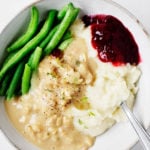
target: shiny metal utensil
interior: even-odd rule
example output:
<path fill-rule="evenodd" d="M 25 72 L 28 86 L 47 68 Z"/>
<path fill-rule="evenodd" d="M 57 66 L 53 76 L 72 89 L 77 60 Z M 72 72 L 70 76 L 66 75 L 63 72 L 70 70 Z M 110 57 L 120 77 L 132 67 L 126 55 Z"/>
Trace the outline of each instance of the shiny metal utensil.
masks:
<path fill-rule="evenodd" d="M 136 118 L 132 112 L 130 110 L 126 104 L 126 102 L 122 102 L 121 105 L 121 106 L 123 110 L 127 116 L 131 124 L 135 130 L 140 140 L 141 144 L 142 144 L 144 149 L 146 150 L 150 150 L 150 136 L 143 127 L 140 123 Z"/>

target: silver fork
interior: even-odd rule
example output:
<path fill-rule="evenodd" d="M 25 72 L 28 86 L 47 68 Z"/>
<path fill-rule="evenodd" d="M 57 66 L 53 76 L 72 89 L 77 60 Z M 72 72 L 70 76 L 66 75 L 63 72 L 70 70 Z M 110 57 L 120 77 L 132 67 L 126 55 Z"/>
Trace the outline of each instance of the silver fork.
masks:
<path fill-rule="evenodd" d="M 121 106 L 123 110 L 127 116 L 131 124 L 135 130 L 138 136 L 140 141 L 142 144 L 144 149 L 146 150 L 150 150 L 150 136 L 146 131 L 144 128 L 137 119 L 134 115 L 130 110 L 126 104 L 125 100 L 124 102 L 121 103 Z"/>

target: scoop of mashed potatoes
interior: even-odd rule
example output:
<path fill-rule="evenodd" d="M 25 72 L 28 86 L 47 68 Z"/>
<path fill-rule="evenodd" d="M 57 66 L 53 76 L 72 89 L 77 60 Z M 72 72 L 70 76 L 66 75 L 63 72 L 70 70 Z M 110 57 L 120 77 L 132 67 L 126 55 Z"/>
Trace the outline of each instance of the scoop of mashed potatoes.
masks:
<path fill-rule="evenodd" d="M 120 108 L 121 101 L 126 101 L 129 107 L 132 108 L 137 90 L 138 90 L 137 85 L 141 72 L 138 66 L 134 66 L 129 64 L 115 67 L 110 63 L 105 63 L 101 62 L 97 56 L 97 52 L 91 45 L 91 32 L 89 27 L 85 28 L 83 23 L 79 20 L 74 23 L 71 29 L 74 36 L 78 38 L 83 38 L 86 43 L 88 51 L 87 53 L 88 57 L 88 65 L 90 69 L 95 77 L 95 80 L 93 84 L 88 86 L 86 90 L 86 101 L 88 101 L 90 105 L 90 109 L 84 110 L 80 110 L 74 107 L 72 107 L 70 111 L 74 117 L 74 126 L 80 131 L 91 136 L 95 136 L 99 135 L 112 126 L 115 122 L 119 122 L 125 119 L 124 115 Z"/>

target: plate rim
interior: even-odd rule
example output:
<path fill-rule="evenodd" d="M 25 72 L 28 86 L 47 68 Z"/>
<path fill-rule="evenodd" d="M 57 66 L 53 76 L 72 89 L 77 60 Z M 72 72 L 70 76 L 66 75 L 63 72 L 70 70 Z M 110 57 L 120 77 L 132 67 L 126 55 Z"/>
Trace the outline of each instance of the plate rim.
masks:
<path fill-rule="evenodd" d="M 111 0 L 101 0 L 99 1 L 103 1 L 112 5 L 120 9 L 125 13 L 132 19 L 136 22 L 141 29 L 148 39 L 150 39 L 150 34 L 146 29 L 142 22 L 126 8 L 118 3 Z M 0 37 L 2 33 L 6 30 L 7 30 L 7 28 L 12 21 L 17 17 L 18 17 L 18 15 L 22 13 L 26 10 L 33 5 L 36 5 L 44 1 L 48 1 L 46 0 L 37 0 L 34 2 L 30 2 L 32 3 L 28 4 L 22 8 L 23 9 L 19 11 L 16 13 L 17 14 L 13 16 L 7 24 L 3 26 L 3 28 L 0 33 Z M 9 138 L 5 132 L 5 131 L 2 130 L 1 126 L 0 124 L 0 129 L 6 138 L 9 143 L 19 150 L 19 149 L 21 150 L 21 148 L 20 148 Z M 139 142 L 138 140 L 133 146 L 132 148 L 131 146 L 131 149 L 135 147 L 134 146 L 138 144 Z M 150 126 L 149 124 L 148 130 L 150 130 Z M 71 0 L 69 1 L 73 1 L 75 0 Z M 78 3 L 78 0 L 77 1 Z"/>

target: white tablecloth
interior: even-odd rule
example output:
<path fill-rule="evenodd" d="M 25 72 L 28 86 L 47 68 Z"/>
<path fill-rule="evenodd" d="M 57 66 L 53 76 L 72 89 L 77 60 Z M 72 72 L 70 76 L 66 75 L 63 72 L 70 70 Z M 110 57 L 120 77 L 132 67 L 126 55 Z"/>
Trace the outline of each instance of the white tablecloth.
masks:
<path fill-rule="evenodd" d="M 149 34 L 150 34 L 150 0 L 114 0 L 114 1 L 118 3 L 127 9 L 134 15 L 136 16 L 138 20 L 142 23 Z M 11 19 L 21 10 L 32 3 L 33 2 L 37 1 L 35 0 L 0 0 L 0 33 L 4 28 L 4 26 L 8 24 Z M 4 136 L 2 132 L 0 130 L 0 150 L 16 150 L 7 140 Z"/>

